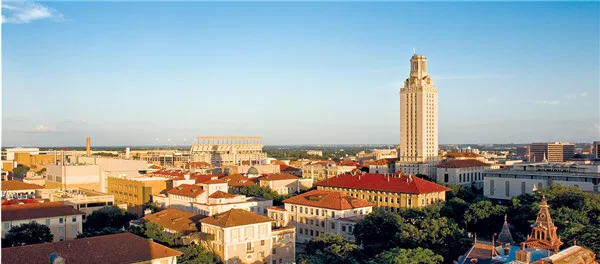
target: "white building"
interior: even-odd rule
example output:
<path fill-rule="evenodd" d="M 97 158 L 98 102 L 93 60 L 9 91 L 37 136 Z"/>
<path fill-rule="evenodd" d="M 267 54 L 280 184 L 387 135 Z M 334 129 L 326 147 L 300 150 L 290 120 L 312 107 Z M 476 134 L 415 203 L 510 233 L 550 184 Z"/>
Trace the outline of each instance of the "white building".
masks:
<path fill-rule="evenodd" d="M 272 207 L 268 208 L 268 216 L 276 221 L 278 225 L 286 226 L 291 225 L 296 227 L 296 233 L 297 242 L 307 242 L 323 233 L 328 233 L 337 235 L 341 235 L 352 241 L 354 238 L 352 231 L 356 221 L 353 217 L 362 216 L 368 214 L 372 211 L 373 204 L 364 200 L 358 199 L 341 192 L 318 190 L 313 190 L 284 200 L 284 208 Z"/>
<path fill-rule="evenodd" d="M 475 185 L 483 188 L 483 172 L 493 169 L 498 169 L 500 165 L 493 165 L 476 160 L 451 160 L 437 165 L 437 174 L 435 179 L 439 183 L 446 183 L 460 185 Z"/>
<path fill-rule="evenodd" d="M 600 193 L 600 165 L 574 165 L 539 163 L 531 164 L 516 164 L 510 169 L 496 170 L 484 172 L 484 195 L 490 198 L 501 199 L 510 199 L 514 196 L 525 194 L 533 194 L 534 190 L 550 187 L 554 184 L 560 184 L 566 186 L 576 187 L 586 192 Z"/>

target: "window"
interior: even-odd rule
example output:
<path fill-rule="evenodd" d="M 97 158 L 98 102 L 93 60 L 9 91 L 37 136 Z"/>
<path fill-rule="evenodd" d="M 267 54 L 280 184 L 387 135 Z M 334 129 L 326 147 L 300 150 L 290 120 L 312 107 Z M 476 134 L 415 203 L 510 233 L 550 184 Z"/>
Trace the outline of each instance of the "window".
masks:
<path fill-rule="evenodd" d="M 64 219 L 63 218 L 59 218 L 59 224 L 63 224 L 64 223 Z"/>
<path fill-rule="evenodd" d="M 510 196 L 510 183 L 509 181 L 505 181 L 505 196 L 508 196 L 506 197 Z"/>
<path fill-rule="evenodd" d="M 315 209 L 315 215 L 317 215 L 318 217 L 319 213 L 319 209 Z"/>
<path fill-rule="evenodd" d="M 276 254 L 276 248 L 273 248 L 272 250 L 272 254 Z"/>
<path fill-rule="evenodd" d="M 265 240 L 261 240 L 261 246 L 264 246 L 265 244 Z"/>
<path fill-rule="evenodd" d="M 64 237 L 62 236 L 60 236 L 59 239 L 59 241 L 64 241 Z"/>
<path fill-rule="evenodd" d="M 444 175 L 444 182 L 446 182 L 447 184 L 449 175 L 447 173 L 445 174 Z"/>
<path fill-rule="evenodd" d="M 247 242 L 247 251 L 253 250 L 252 249 L 252 242 Z"/>
<path fill-rule="evenodd" d="M 300 235 L 301 234 L 303 234 L 303 229 L 301 227 L 299 230 Z"/>
<path fill-rule="evenodd" d="M 76 222 L 77 221 L 77 217 L 72 217 L 72 222 Z"/>
<path fill-rule="evenodd" d="M 523 182 L 521 184 L 521 194 L 525 194 L 526 192 L 526 184 L 527 183 Z"/>
<path fill-rule="evenodd" d="M 346 230 L 346 226 L 344 225 L 342 225 L 342 232 L 345 232 Z"/>
<path fill-rule="evenodd" d="M 73 232 L 77 232 L 77 227 L 75 226 L 73 226 L 72 229 Z"/>
<path fill-rule="evenodd" d="M 9 223 L 4 223 L 4 228 L 5 230 L 9 230 L 9 226 L 10 228 Z"/>
<path fill-rule="evenodd" d="M 331 225 L 331 229 L 335 229 L 335 223 L 332 222 Z"/>
<path fill-rule="evenodd" d="M 317 218 L 315 221 L 315 225 L 318 226 L 319 226 L 319 221 Z"/>
<path fill-rule="evenodd" d="M 334 218 L 335 218 L 335 212 L 332 211 L 331 213 L 331 217 Z"/>
<path fill-rule="evenodd" d="M 313 230 L 310 230 L 310 236 L 313 236 L 314 234 Z"/>
<path fill-rule="evenodd" d="M 490 195 L 494 195 L 494 188 L 495 190 L 494 185 L 494 180 L 490 180 Z"/>
<path fill-rule="evenodd" d="M 48 226 L 50 226 L 51 221 L 49 220 L 51 219 L 46 219 L 45 221 L 45 225 Z"/>
<path fill-rule="evenodd" d="M 314 225 L 314 220 L 312 219 L 310 219 L 310 225 Z"/>
<path fill-rule="evenodd" d="M 321 221 L 321 227 L 325 227 L 325 221 Z"/>
<path fill-rule="evenodd" d="M 64 227 L 59 227 L 59 233 L 64 233 Z"/>

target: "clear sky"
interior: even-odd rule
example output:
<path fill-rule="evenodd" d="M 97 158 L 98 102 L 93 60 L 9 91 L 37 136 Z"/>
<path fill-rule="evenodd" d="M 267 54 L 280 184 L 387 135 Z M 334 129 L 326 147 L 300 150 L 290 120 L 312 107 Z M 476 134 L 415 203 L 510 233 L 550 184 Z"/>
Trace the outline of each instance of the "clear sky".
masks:
<path fill-rule="evenodd" d="M 370 143 L 399 144 L 399 89 L 409 73 L 409 62 L 414 50 L 428 57 L 429 73 L 439 91 L 439 143 L 526 143 L 534 141 L 558 141 L 589 142 L 600 139 L 599 2 L 556 2 L 420 3 L 412 2 L 382 3 L 306 3 L 116 2 L 4 2 L 2 33 L 2 145 L 69 146 L 84 145 L 86 136 L 91 136 L 93 145 L 189 144 L 198 135 L 228 135 L 263 136 L 265 144 L 347 144 Z"/>

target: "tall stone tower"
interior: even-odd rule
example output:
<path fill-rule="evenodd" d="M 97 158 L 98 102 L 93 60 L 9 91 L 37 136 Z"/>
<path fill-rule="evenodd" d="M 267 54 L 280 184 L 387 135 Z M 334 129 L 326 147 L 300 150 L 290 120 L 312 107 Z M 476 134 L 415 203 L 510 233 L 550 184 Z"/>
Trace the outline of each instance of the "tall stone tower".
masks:
<path fill-rule="evenodd" d="M 427 59 L 425 56 L 414 54 L 410 60 L 411 66 L 410 74 L 409 78 L 405 80 L 404 87 L 400 89 L 400 144 L 398 147 L 398 157 L 401 162 L 425 162 L 437 160 L 438 152 L 438 92 L 427 72 Z"/>

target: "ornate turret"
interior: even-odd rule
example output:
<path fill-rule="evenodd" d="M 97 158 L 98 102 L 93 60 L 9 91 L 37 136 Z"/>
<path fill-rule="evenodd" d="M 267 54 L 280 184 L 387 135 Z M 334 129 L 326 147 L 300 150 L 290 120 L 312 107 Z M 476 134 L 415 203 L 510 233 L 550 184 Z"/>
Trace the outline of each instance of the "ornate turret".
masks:
<path fill-rule="evenodd" d="M 509 226 L 507 221 L 507 217 L 505 214 L 505 220 L 502 228 L 498 236 L 497 243 L 500 244 L 505 245 L 503 244 L 513 243 L 514 241 L 510 232 Z"/>
<path fill-rule="evenodd" d="M 556 233 L 557 227 L 553 224 L 545 196 L 544 196 L 541 203 L 539 212 L 535 223 L 533 226 L 532 233 L 527 237 L 526 241 L 522 243 L 522 248 L 535 248 L 551 250 L 556 254 L 559 250 L 559 248 L 563 243 L 560 238 Z"/>

